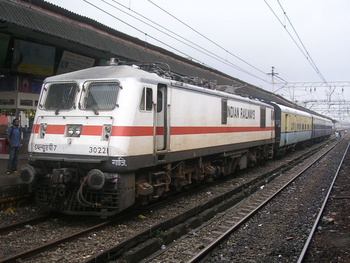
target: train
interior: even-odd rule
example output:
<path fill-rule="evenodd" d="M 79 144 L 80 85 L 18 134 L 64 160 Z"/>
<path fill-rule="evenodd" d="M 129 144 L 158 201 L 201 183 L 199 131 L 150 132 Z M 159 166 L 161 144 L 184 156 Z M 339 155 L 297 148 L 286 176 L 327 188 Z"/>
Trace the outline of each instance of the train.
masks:
<path fill-rule="evenodd" d="M 144 205 L 170 193 L 201 183 L 210 183 L 219 176 L 224 176 L 282 154 L 298 145 L 328 138 L 332 132 L 332 121 L 325 118 L 273 102 L 266 102 L 233 94 L 216 89 L 213 83 L 172 73 L 168 68 L 157 63 L 139 63 L 121 64 L 112 60 L 109 66 L 99 66 L 45 78 L 43 84 L 28 145 L 29 161 L 20 171 L 21 180 L 33 187 L 37 204 L 45 209 L 71 215 L 91 215 L 105 218 L 119 213 L 137 204 Z"/>

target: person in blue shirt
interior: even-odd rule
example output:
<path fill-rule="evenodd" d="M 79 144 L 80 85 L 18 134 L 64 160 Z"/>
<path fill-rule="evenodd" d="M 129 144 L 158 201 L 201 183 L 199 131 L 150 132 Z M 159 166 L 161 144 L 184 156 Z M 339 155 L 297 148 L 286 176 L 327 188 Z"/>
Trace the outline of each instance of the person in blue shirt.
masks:
<path fill-rule="evenodd" d="M 13 172 L 18 174 L 17 166 L 18 160 L 19 150 L 22 146 L 21 129 L 19 126 L 19 119 L 15 118 L 12 123 L 13 124 L 12 126 L 8 128 L 6 138 L 10 146 L 10 152 L 6 174 L 9 175 Z"/>

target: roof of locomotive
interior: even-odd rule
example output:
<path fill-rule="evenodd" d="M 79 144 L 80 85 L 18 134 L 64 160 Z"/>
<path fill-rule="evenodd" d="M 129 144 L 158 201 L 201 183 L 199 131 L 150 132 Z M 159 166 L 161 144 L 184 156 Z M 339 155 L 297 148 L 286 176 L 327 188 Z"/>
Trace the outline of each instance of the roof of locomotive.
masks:
<path fill-rule="evenodd" d="M 207 93 L 229 98 L 233 98 L 237 100 L 245 101 L 249 101 L 259 105 L 263 105 L 267 107 L 273 107 L 259 100 L 240 96 L 240 95 L 214 89 L 207 88 L 170 79 L 166 77 L 162 77 L 155 73 L 149 72 L 144 70 L 140 68 L 136 65 L 112 65 L 110 66 L 98 66 L 80 70 L 62 74 L 49 77 L 45 79 L 45 83 L 52 82 L 84 81 L 95 80 L 107 80 L 127 78 L 133 78 L 145 81 L 146 79 L 150 80 L 157 82 L 163 82 L 168 81 L 170 86 L 174 87 L 194 90 Z"/>
<path fill-rule="evenodd" d="M 137 67 L 123 65 L 117 66 L 114 65 L 110 66 L 99 66 L 93 67 L 71 72 L 53 76 L 45 79 L 45 82 L 68 81 L 77 80 L 88 80 L 115 79 L 127 77 L 141 78 L 144 77 L 149 76 L 152 74 L 153 78 L 160 77 L 155 74 L 153 74 L 137 68 Z"/>

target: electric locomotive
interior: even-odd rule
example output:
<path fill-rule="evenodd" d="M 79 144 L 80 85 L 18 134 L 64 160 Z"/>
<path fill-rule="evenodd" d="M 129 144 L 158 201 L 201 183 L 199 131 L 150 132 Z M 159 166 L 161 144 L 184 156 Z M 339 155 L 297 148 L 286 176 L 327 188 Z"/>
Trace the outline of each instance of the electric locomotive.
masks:
<path fill-rule="evenodd" d="M 38 204 L 48 209 L 70 214 L 98 215 L 105 217 L 118 213 L 131 206 L 136 202 L 144 204 L 172 191 L 201 182 L 209 182 L 221 175 L 226 175 L 273 156 L 273 148 L 275 141 L 274 108 L 270 105 L 257 100 L 231 94 L 214 89 L 186 83 L 188 80 L 154 64 L 150 65 L 118 65 L 113 63 L 108 66 L 101 66 L 50 77 L 44 81 L 29 143 L 29 164 L 21 169 L 21 177 L 24 182 L 35 185 L 36 199 Z"/>

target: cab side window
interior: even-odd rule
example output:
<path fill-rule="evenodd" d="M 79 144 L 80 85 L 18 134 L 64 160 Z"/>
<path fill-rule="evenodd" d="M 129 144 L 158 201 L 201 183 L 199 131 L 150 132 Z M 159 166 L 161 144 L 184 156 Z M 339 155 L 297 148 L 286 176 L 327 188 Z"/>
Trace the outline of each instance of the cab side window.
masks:
<path fill-rule="evenodd" d="M 143 90 L 140 105 L 140 110 L 143 111 L 152 111 L 152 104 L 153 90 L 150 88 L 148 88 L 144 87 Z"/>
<path fill-rule="evenodd" d="M 227 106 L 227 99 L 222 99 L 221 104 L 221 124 L 227 124 L 228 111 Z"/>
<path fill-rule="evenodd" d="M 266 108 L 260 108 L 260 128 L 266 128 Z"/>

